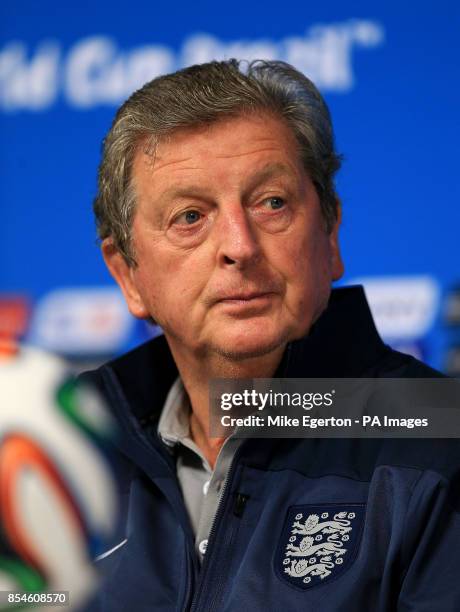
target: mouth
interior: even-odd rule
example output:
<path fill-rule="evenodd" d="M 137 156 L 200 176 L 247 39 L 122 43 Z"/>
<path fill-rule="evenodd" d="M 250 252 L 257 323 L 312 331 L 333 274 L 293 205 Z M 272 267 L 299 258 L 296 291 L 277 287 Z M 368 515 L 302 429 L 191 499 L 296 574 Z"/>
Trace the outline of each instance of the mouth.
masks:
<path fill-rule="evenodd" d="M 274 294 L 271 292 L 252 292 L 250 293 L 238 293 L 227 295 L 217 300 L 219 302 L 248 302 L 262 298 Z"/>
<path fill-rule="evenodd" d="M 226 295 L 220 298 L 215 303 L 228 310 L 237 312 L 242 311 L 258 311 L 263 310 L 270 306 L 272 301 L 276 294 L 273 292 L 253 292 L 249 293 L 238 293 Z"/>

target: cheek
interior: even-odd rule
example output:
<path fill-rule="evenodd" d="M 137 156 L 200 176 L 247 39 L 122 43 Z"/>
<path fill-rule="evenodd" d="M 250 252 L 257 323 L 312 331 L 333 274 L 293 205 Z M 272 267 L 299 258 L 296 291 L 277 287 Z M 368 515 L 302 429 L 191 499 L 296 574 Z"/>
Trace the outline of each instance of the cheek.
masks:
<path fill-rule="evenodd" d="M 157 279 L 153 275 L 149 274 L 147 270 L 139 268 L 136 277 L 136 283 L 137 289 L 145 306 L 149 312 L 151 316 L 155 317 L 154 313 L 156 304 L 158 299 L 158 295 L 161 291 L 161 287 Z"/>
<path fill-rule="evenodd" d="M 173 249 L 166 248 L 164 249 L 156 249 L 156 253 L 150 253 L 148 258 L 143 254 L 143 265 L 140 271 L 138 283 L 139 289 L 154 316 L 166 322 L 184 318 L 184 313 L 189 313 L 197 303 L 206 283 L 206 278 L 205 268 L 196 251 L 192 252 L 178 252 Z"/>
<path fill-rule="evenodd" d="M 326 305 L 330 291 L 331 279 L 331 269 L 327 235 L 322 232 L 318 232 L 314 235 L 307 235 L 297 242 L 292 241 L 284 250 L 284 258 L 286 266 L 287 297 L 297 302 L 299 309 L 307 311 L 322 309 Z"/>

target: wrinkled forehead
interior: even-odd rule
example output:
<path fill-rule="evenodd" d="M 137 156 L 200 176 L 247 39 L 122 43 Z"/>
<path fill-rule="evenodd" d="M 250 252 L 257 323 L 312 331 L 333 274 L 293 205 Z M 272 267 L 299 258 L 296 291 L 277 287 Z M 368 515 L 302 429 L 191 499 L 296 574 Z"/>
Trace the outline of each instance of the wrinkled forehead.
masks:
<path fill-rule="evenodd" d="M 136 187 L 146 181 L 157 183 L 165 181 L 172 182 L 185 182 L 192 176 L 205 178 L 215 172 L 215 178 L 222 180 L 232 173 L 247 174 L 249 179 L 253 174 L 259 180 L 285 174 L 291 174 L 298 177 L 304 170 L 297 141 L 291 128 L 282 120 L 272 115 L 257 116 L 253 114 L 223 119 L 209 124 L 182 128 L 169 133 L 154 142 L 147 137 L 140 143 L 133 162 L 133 174 Z"/>

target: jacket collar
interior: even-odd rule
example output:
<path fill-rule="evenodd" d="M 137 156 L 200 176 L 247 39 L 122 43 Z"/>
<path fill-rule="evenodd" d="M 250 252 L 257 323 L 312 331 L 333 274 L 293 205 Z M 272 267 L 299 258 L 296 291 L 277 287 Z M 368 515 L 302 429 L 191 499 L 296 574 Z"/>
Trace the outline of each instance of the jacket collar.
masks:
<path fill-rule="evenodd" d="M 363 289 L 359 286 L 352 286 L 332 290 L 328 306 L 306 336 L 289 344 L 277 371 L 274 377 L 301 378 L 324 378 L 328 377 L 343 378 L 360 377 L 386 353 L 387 349 L 377 333 Z M 103 366 L 103 370 L 108 368 L 117 379 L 131 410 L 142 425 L 158 419 L 167 395 L 178 375 L 178 371 L 164 336 L 159 336 L 121 357 Z"/>
<path fill-rule="evenodd" d="M 377 331 L 362 286 L 351 286 L 332 290 L 328 306 L 314 325 L 307 336 L 292 343 L 286 354 L 284 374 L 280 372 L 280 376 L 291 378 L 359 378 L 388 351 Z"/>

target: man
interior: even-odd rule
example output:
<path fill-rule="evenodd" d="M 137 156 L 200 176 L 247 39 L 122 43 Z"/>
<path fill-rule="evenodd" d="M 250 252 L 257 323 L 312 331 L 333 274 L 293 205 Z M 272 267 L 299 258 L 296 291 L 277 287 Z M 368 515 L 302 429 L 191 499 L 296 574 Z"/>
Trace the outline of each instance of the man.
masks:
<path fill-rule="evenodd" d="M 95 209 L 105 262 L 120 286 L 133 316 L 157 321 L 165 335 L 85 376 L 98 385 L 125 430 L 120 446 L 126 457 L 126 513 L 118 543 L 101 559 L 108 575 L 99 599 L 103 610 L 310 610 L 459 610 L 460 595 L 451 554 L 458 560 L 458 494 L 455 489 L 460 454 L 455 444 L 440 442 L 306 439 L 289 440 L 214 438 L 209 437 L 209 383 L 214 378 L 327 377 L 417 377 L 435 374 L 412 358 L 392 351 L 379 340 L 361 288 L 329 289 L 343 273 L 338 241 L 340 208 L 333 181 L 339 163 L 327 106 L 313 84 L 290 66 L 279 62 L 256 62 L 245 66 L 234 60 L 195 66 L 148 83 L 121 107 L 105 142 Z"/>

